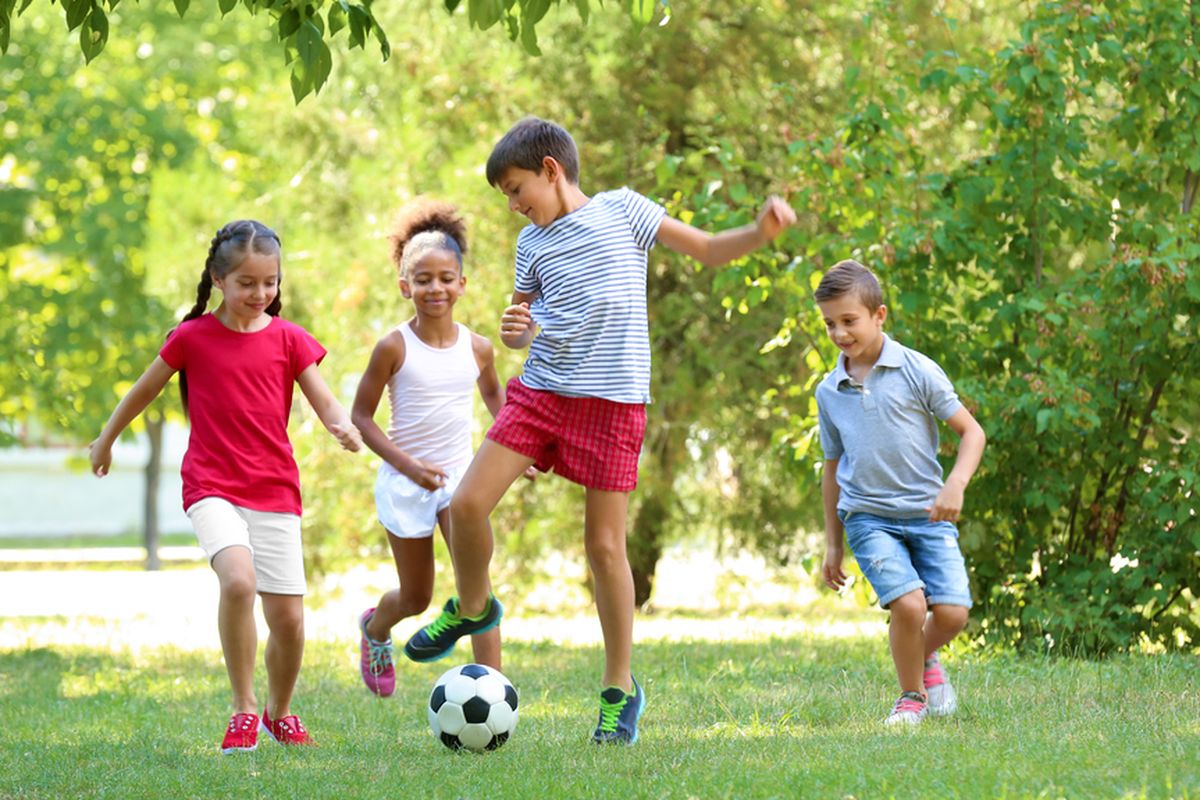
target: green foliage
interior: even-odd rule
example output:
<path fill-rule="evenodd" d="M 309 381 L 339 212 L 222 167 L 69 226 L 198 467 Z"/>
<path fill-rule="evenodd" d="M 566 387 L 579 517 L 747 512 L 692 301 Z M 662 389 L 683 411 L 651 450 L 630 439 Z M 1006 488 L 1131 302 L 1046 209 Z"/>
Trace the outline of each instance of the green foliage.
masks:
<path fill-rule="evenodd" d="M 347 49 L 365 48 L 368 38 L 376 39 L 383 62 L 389 60 L 392 50 L 387 33 L 376 14 L 371 0 L 356 3 L 345 0 L 240 0 L 248 15 L 262 17 L 284 51 L 285 62 L 290 66 L 290 84 L 296 104 L 309 94 L 319 92 L 331 75 L 333 60 L 330 44 L 345 29 Z M 518 41 L 527 53 L 540 56 L 536 28 L 552 7 L 561 5 L 561 0 L 469 0 L 466 4 L 469 25 L 485 30 L 499 24 L 511 40 Z M 61 0 L 61 10 L 68 32 L 79 30 L 78 46 L 88 64 L 103 51 L 109 39 L 109 18 L 121 0 Z M 0 0 L 0 53 L 7 53 L 15 17 L 22 15 L 34 0 Z M 635 25 L 645 25 L 653 19 L 660 0 L 627 0 L 627 12 Z M 573 0 L 572 5 L 584 21 L 590 16 L 591 0 Z M 218 10 L 222 18 L 234 11 L 239 0 L 218 0 Z M 174 6 L 181 19 L 190 10 L 191 0 L 174 0 Z M 445 10 L 453 16 L 461 0 L 444 0 Z"/>
<path fill-rule="evenodd" d="M 991 642 L 1096 654 L 1140 645 L 1195 647 L 1200 641 L 1193 611 L 1200 593 L 1200 535 L 1194 494 L 1200 450 L 1195 439 L 1197 322 L 1200 305 L 1200 225 L 1194 205 L 1200 147 L 1200 99 L 1193 90 L 1200 57 L 1197 21 L 1185 5 L 1170 3 L 1092 5 L 1043 2 L 1023 23 L 1017 37 L 1002 49 L 933 51 L 918 65 L 891 52 L 888 75 L 846 84 L 851 110 L 831 133 L 791 145 L 800 205 L 814 212 L 816 230 L 799 259 L 817 270 L 843 257 L 858 257 L 879 270 L 889 298 L 895 335 L 942 363 L 989 434 L 989 455 L 968 493 L 963 540 L 973 571 L 982 633 Z M 781 330 L 810 357 L 830 345 L 795 340 L 800 329 L 819 339 L 817 322 L 803 291 Z M 796 442 L 809 441 L 814 420 L 801 411 L 788 434 Z M 943 455 L 954 454 L 952 434 Z"/>

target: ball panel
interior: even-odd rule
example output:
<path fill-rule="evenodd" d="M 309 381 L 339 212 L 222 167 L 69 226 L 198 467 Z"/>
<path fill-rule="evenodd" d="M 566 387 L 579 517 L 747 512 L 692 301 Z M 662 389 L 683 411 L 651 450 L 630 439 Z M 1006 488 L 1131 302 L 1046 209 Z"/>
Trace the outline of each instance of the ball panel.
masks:
<path fill-rule="evenodd" d="M 514 712 L 518 709 L 518 696 L 514 687 L 510 684 L 505 684 L 505 701 Z"/>
<path fill-rule="evenodd" d="M 453 750 L 457 751 L 462 749 L 463 747 L 457 736 L 456 736 L 442 732 L 439 737 L 445 746 Z"/>
<path fill-rule="evenodd" d="M 506 742 L 509 737 L 509 733 L 505 732 L 505 733 L 498 734 L 493 738 L 491 743 L 485 748 L 488 750 L 494 750 Z"/>
<path fill-rule="evenodd" d="M 479 678 L 485 675 L 489 674 L 489 668 L 480 664 L 468 664 L 460 667 L 460 674 L 475 678 Z"/>
<path fill-rule="evenodd" d="M 440 709 L 445 700 L 445 685 L 439 684 L 434 687 L 429 700 L 429 708 L 435 713 Z"/>
<path fill-rule="evenodd" d="M 447 701 L 459 704 L 463 704 L 476 695 L 475 689 L 476 679 L 462 675 L 458 675 L 451 678 L 445 685 L 445 696 Z"/>
<path fill-rule="evenodd" d="M 503 701 L 505 696 L 505 683 L 501 680 L 492 675 L 486 675 L 477 679 L 475 691 L 476 695 L 491 704 Z"/>
<path fill-rule="evenodd" d="M 458 735 L 458 738 L 464 747 L 476 751 L 481 751 L 488 747 L 492 740 L 494 735 L 490 728 L 484 724 L 467 724 Z"/>
<path fill-rule="evenodd" d="M 459 665 L 446 670 L 438 679 L 434 684 L 441 684 L 443 685 L 447 683 L 455 676 L 459 675 L 462 669 L 462 665 Z"/>
<path fill-rule="evenodd" d="M 450 734 L 457 735 L 467 724 L 464 716 L 462 707 L 456 703 L 446 702 L 437 713 L 438 722 L 442 731 Z"/>
<path fill-rule="evenodd" d="M 486 722 L 489 728 L 496 734 L 506 734 L 510 732 L 514 726 L 515 718 L 515 713 L 506 703 L 500 702 L 490 706 Z"/>
<path fill-rule="evenodd" d="M 463 706 L 463 712 L 467 723 L 481 724 L 487 721 L 491 705 L 481 697 L 476 696 L 468 700 Z"/>
<path fill-rule="evenodd" d="M 441 736 L 442 731 L 437 714 L 432 708 L 427 708 L 427 716 L 429 724 L 434 736 Z"/>

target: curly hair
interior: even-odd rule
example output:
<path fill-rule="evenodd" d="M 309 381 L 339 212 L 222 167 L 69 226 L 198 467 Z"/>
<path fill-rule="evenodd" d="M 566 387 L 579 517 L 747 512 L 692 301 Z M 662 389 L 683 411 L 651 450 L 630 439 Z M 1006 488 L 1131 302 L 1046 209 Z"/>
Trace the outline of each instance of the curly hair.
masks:
<path fill-rule="evenodd" d="M 403 277 L 413 262 L 423 254 L 433 249 L 447 249 L 456 254 L 461 269 L 463 256 L 468 250 L 466 224 L 454 206 L 446 202 L 423 198 L 419 198 L 400 210 L 393 222 L 389 236 L 391 244 L 391 259 Z"/>

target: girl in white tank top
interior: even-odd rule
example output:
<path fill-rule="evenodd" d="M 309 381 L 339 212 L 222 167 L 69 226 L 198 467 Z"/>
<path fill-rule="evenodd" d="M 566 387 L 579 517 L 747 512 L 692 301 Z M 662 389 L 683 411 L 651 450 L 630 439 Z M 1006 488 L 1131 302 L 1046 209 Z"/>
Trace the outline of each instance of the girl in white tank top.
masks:
<path fill-rule="evenodd" d="M 473 401 L 476 387 L 493 417 L 504 403 L 504 391 L 496 373 L 492 344 L 453 319 L 453 307 L 466 288 L 462 259 L 467 247 L 464 223 L 451 205 L 424 199 L 402 211 L 392 228 L 392 258 L 398 269 L 400 292 L 413 303 L 416 316 L 382 336 L 359 383 L 352 414 L 366 444 L 382 459 L 375 490 L 377 508 L 396 565 L 400 588 L 388 591 L 360 616 L 360 673 L 368 689 L 379 696 L 389 696 L 396 688 L 390 629 L 403 618 L 424 612 L 432 595 L 434 573 L 433 530 L 436 525 L 448 536 L 450 498 L 472 456 Z M 499 631 L 495 630 L 474 637 L 475 661 L 500 669 Z M 391 417 L 387 434 L 373 421 L 385 387 L 390 391 Z"/>

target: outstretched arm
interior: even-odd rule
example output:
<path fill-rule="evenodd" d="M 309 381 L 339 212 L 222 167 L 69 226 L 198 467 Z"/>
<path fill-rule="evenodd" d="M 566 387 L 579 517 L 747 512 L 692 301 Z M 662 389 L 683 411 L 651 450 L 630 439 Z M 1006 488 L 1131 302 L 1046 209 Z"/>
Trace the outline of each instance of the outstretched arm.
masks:
<path fill-rule="evenodd" d="M 414 458 L 393 443 L 375 421 L 374 416 L 385 387 L 393 374 L 403 365 L 405 357 L 404 340 L 399 333 L 393 332 L 378 342 L 358 386 L 352 409 L 352 420 L 361 432 L 365 444 L 396 470 L 427 490 L 434 490 L 443 485 L 447 473 L 439 466 Z"/>
<path fill-rule="evenodd" d="M 945 422 L 961 438 L 955 464 L 929 510 L 931 521 L 945 521 L 954 522 L 958 520 L 964 500 L 965 489 L 980 463 L 986 442 L 986 436 L 982 428 L 966 408 L 961 408 Z"/>
<path fill-rule="evenodd" d="M 333 395 L 320 373 L 315 361 L 302 371 L 297 380 L 305 396 L 324 425 L 346 450 L 356 452 L 362 448 L 361 434 L 351 421 L 350 416 Z"/>
<path fill-rule="evenodd" d="M 708 233 L 671 217 L 664 217 L 658 230 L 657 241 L 675 251 L 694 258 L 707 266 L 720 266 L 769 243 L 797 220 L 793 209 L 779 197 L 772 196 L 764 203 L 755 223 L 715 234 Z"/>
<path fill-rule="evenodd" d="M 148 405 L 159 395 L 175 371 L 159 355 L 148 367 L 118 404 L 100 434 L 89 446 L 92 472 L 99 477 L 104 477 L 109 471 L 111 464 L 111 448 L 115 441 L 126 427 L 143 412 Z"/>

